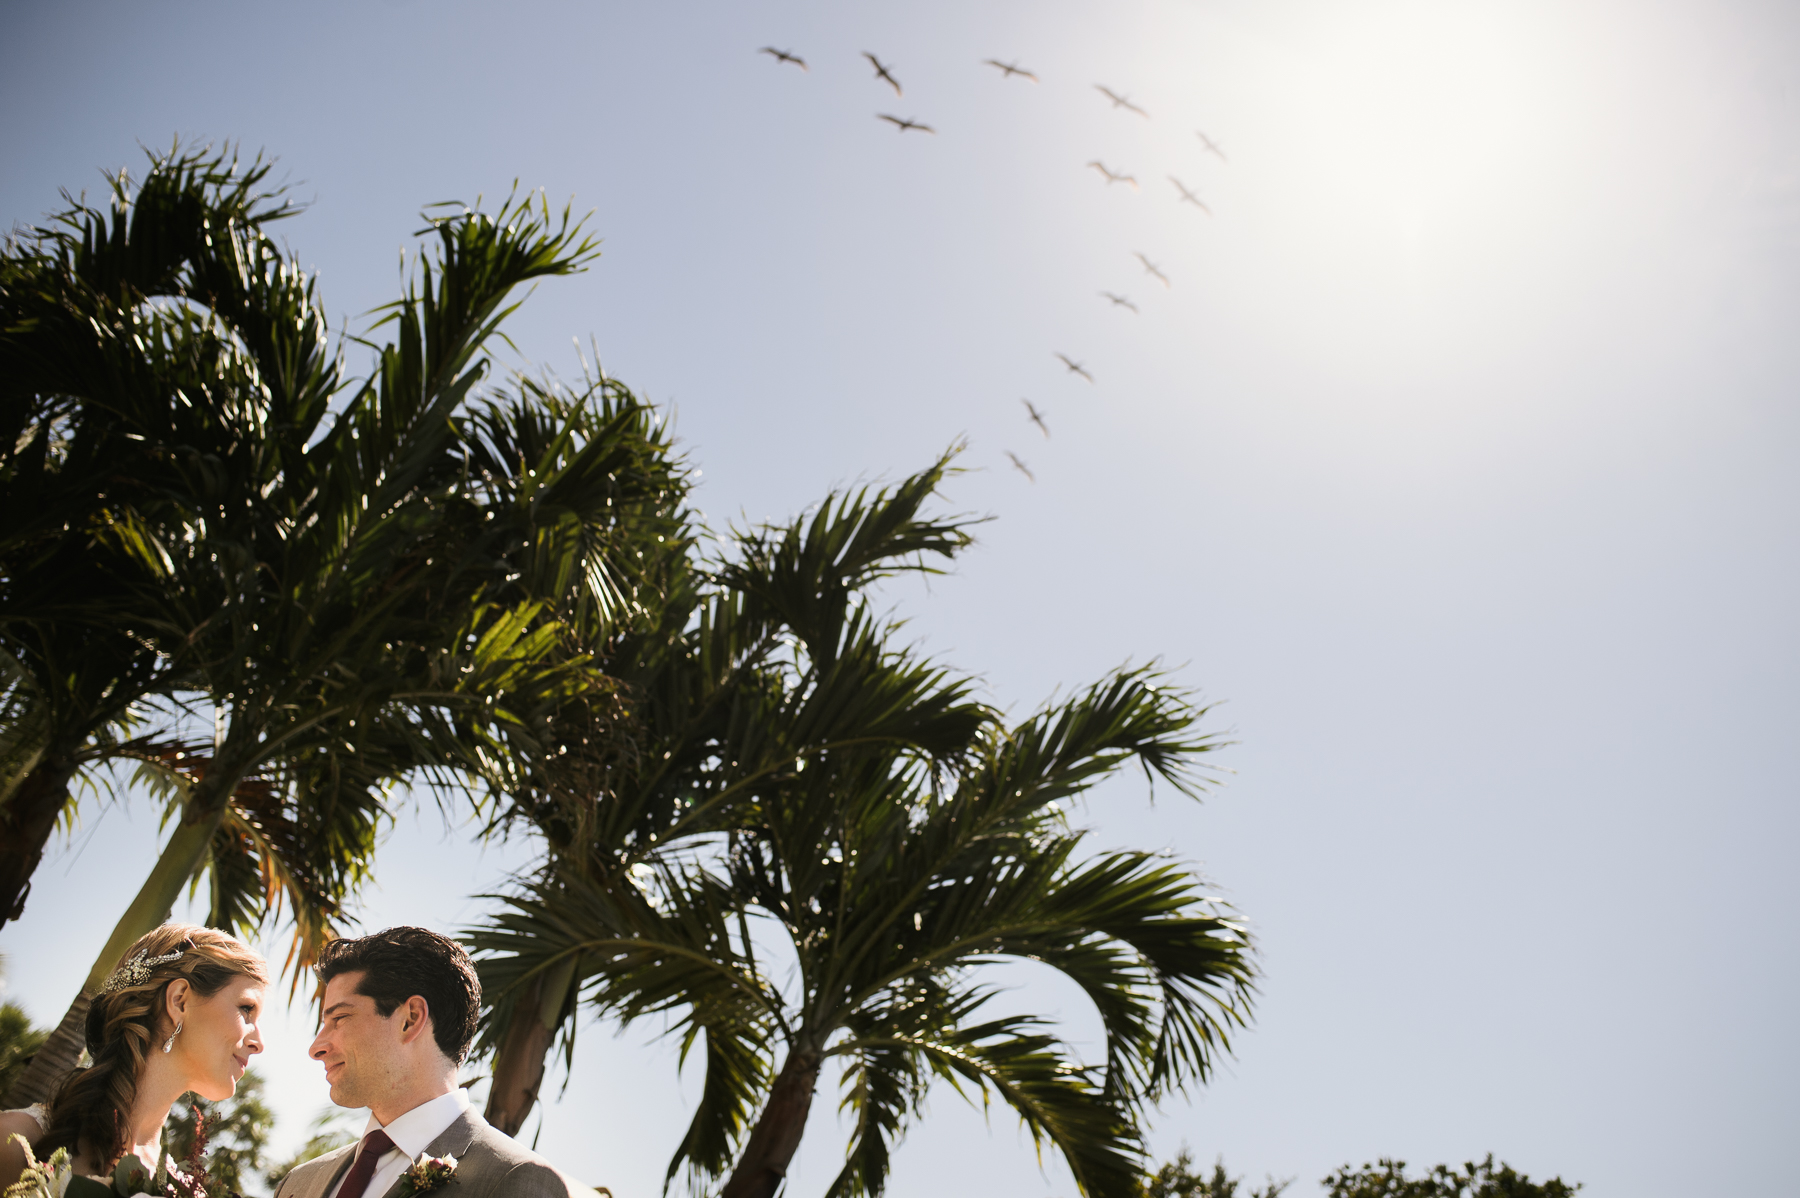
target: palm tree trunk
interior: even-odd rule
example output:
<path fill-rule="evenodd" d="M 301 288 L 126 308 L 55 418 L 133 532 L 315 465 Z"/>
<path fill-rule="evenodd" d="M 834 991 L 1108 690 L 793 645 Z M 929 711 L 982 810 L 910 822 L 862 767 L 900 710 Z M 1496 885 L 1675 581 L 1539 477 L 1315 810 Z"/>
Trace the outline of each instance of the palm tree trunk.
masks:
<path fill-rule="evenodd" d="M 17 1109 L 41 1102 L 48 1102 L 61 1079 L 74 1067 L 85 1045 L 85 1023 L 94 993 L 84 986 L 58 1025 L 39 1047 L 26 1069 L 0 1102 L 9 1109 Z"/>
<path fill-rule="evenodd" d="M 33 875 L 69 795 L 69 784 L 74 775 L 74 762 L 62 753 L 42 755 L 0 806 L 0 924 L 17 919 L 22 915 Z"/>
<path fill-rule="evenodd" d="M 816 1050 L 791 1050 L 734 1170 L 719 1198 L 773 1198 L 786 1176 L 787 1170 L 803 1135 L 823 1058 Z"/>
<path fill-rule="evenodd" d="M 182 890 L 205 863 L 209 846 L 226 812 L 227 802 L 241 776 L 242 770 L 210 776 L 197 784 L 185 818 L 175 829 L 142 888 L 113 931 L 71 1007 L 4 1099 L 7 1106 L 14 1109 L 47 1100 L 76 1063 L 84 1045 L 86 1012 L 92 1000 L 132 943 L 167 919 Z"/>
<path fill-rule="evenodd" d="M 573 957 L 555 970 L 539 976 L 520 996 L 512 1009 L 511 1019 L 495 1060 L 485 1117 L 490 1124 L 507 1135 L 515 1137 L 537 1099 L 546 1069 L 546 1060 L 562 1018 L 575 969 Z"/>

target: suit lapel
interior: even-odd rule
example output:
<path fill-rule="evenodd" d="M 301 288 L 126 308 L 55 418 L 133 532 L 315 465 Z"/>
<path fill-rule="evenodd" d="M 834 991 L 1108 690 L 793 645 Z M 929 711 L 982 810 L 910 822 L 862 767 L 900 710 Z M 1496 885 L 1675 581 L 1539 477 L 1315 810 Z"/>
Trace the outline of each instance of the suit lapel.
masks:
<path fill-rule="evenodd" d="M 463 1111 L 454 1122 L 427 1147 L 426 1154 L 434 1157 L 455 1156 L 460 1160 L 474 1140 L 478 1128 L 484 1121 L 472 1107 Z"/>
<path fill-rule="evenodd" d="M 295 1198 L 324 1198 L 349 1168 L 355 1157 L 357 1143 L 354 1142 L 341 1151 L 341 1157 L 332 1168 L 314 1170 L 313 1176 L 322 1180 L 307 1187 L 304 1193 Z"/>
<path fill-rule="evenodd" d="M 424 1154 L 433 1157 L 455 1156 L 461 1162 L 475 1136 L 479 1116 L 470 1108 L 462 1112 L 452 1124 L 426 1147 Z M 404 1172 L 384 1194 L 382 1198 L 393 1198 L 404 1178 Z M 321 1198 L 321 1196 L 308 1196 L 308 1198 Z"/>

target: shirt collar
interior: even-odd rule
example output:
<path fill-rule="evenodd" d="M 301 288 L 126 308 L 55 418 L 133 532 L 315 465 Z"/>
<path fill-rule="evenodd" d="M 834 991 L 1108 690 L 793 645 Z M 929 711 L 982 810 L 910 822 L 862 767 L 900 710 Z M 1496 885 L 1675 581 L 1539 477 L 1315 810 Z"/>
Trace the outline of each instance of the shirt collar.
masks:
<path fill-rule="evenodd" d="M 465 1089 L 458 1087 L 450 1092 L 427 1101 L 399 1116 L 383 1128 L 396 1147 L 410 1159 L 418 1157 L 471 1106 Z M 371 1114 L 365 1134 L 382 1126 Z"/>

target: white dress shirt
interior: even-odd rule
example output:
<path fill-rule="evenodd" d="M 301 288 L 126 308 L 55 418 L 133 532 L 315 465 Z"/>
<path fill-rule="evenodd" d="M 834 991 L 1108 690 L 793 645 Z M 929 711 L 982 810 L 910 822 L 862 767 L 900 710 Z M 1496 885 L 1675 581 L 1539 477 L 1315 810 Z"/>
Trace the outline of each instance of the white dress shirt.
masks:
<path fill-rule="evenodd" d="M 396 1147 L 379 1157 L 364 1198 L 379 1198 L 398 1180 L 401 1173 L 471 1105 L 465 1090 L 459 1087 L 446 1094 L 430 1100 L 397 1117 L 385 1127 L 371 1114 L 363 1134 L 364 1138 L 378 1128 L 385 1131 Z M 329 1191 L 327 1198 L 335 1198 L 349 1172 L 347 1168 L 344 1175 Z"/>

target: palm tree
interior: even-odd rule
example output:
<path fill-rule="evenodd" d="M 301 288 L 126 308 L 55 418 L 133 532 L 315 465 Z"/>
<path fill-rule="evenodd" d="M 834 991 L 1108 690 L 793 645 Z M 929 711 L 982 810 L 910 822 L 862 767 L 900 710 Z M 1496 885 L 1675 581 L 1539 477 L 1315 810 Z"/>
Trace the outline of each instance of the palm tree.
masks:
<path fill-rule="evenodd" d="M 547 755 L 551 747 L 532 737 L 534 713 L 597 685 L 588 656 L 568 650 L 554 603 L 519 592 L 520 554 L 579 588 L 605 576 L 575 539 L 560 571 L 541 549 L 544 513 L 598 525 L 610 491 L 588 447 L 562 453 L 561 470 L 516 487 L 471 464 L 479 455 L 464 402 L 488 368 L 480 348 L 511 310 L 506 297 L 524 281 L 578 270 L 594 250 L 565 213 L 559 227 L 547 207 L 509 201 L 493 216 L 466 210 L 429 216 L 439 252 L 383 319 L 397 334 L 378 354 L 377 370 L 326 423 L 332 387 L 313 387 L 299 404 L 252 359 L 214 347 L 220 384 L 204 403 L 235 432 L 226 461 L 162 442 L 167 419 L 129 428 L 172 459 L 173 490 L 188 510 L 186 536 L 153 541 L 156 586 L 139 585 L 125 626 L 183 664 L 214 720 L 211 753 L 182 789 L 179 818 L 148 879 L 102 950 L 83 990 L 11 1099 L 32 1098 L 75 1059 L 86 1001 L 130 942 L 164 918 L 184 885 L 211 864 L 216 890 L 250 894 L 228 867 L 292 843 L 352 848 L 352 856 L 322 855 L 334 885 L 353 879 L 388 785 L 421 769 L 464 769 L 489 746 Z M 260 242 L 243 235 L 235 249 L 262 306 L 239 341 L 255 345 L 261 324 L 293 323 L 295 295 L 311 298 L 311 284 Z M 233 801 L 248 784 L 273 786 L 299 819 L 246 821 Z M 212 326 L 184 306 L 182 335 L 205 337 Z M 323 819 L 349 838 L 312 838 L 325 811 L 347 818 Z M 215 918 L 235 918 L 216 892 Z M 104 214 L 92 214 L 92 230 L 105 231 Z"/>
<path fill-rule="evenodd" d="M 867 588 L 894 573 L 935 571 L 926 558 L 948 558 L 970 543 L 969 517 L 933 518 L 919 514 L 950 466 L 950 455 L 896 486 L 829 495 L 810 518 L 736 535 L 730 562 L 670 556 L 659 576 L 659 598 L 634 630 L 606 647 L 606 670 L 618 679 L 631 713 L 632 751 L 591 772 L 583 789 L 518 803 L 549 843 L 542 878 L 577 877 L 605 892 L 634 894 L 645 858 L 728 827 L 763 788 L 780 785 L 809 759 L 842 744 L 890 744 L 947 759 L 965 751 L 989 714 L 931 668 L 898 668 L 884 660 L 867 614 Z M 489 1001 L 481 1046 L 496 1053 L 486 1118 L 510 1135 L 517 1132 L 537 1097 L 550 1051 L 560 1032 L 571 1046 L 576 995 L 592 973 L 571 957 L 551 971 L 518 973 L 504 954 L 478 960 Z M 796 655 L 795 644 L 815 647 Z"/>
<path fill-rule="evenodd" d="M 166 739 L 146 726 L 145 699 L 195 684 L 181 653 L 151 639 L 128 616 L 143 593 L 166 579 L 166 547 L 192 529 L 183 463 L 229 464 L 249 431 L 289 410 L 316 409 L 338 384 L 308 280 L 285 263 L 264 230 L 296 209 L 261 187 L 271 167 L 260 159 L 241 169 L 230 154 L 155 154 L 141 186 L 116 176 L 110 213 L 77 203 L 0 253 L 0 506 L 10 514 L 0 538 L 0 921 L 18 917 L 44 845 L 68 803 L 74 774 L 110 757 L 166 750 Z"/>
<path fill-rule="evenodd" d="M 631 888 L 565 873 L 536 879 L 471 940 L 488 956 L 487 973 L 519 992 L 530 979 L 578 975 L 593 1009 L 624 1021 L 673 1012 L 686 1050 L 704 1043 L 707 1061 L 702 1100 L 668 1174 L 687 1166 L 696 1184 L 726 1175 L 721 1198 L 769 1198 L 780 1186 L 804 1129 L 815 1087 L 827 1060 L 841 1060 L 854 1132 L 832 1195 L 880 1193 L 891 1149 L 935 1078 L 998 1094 L 1039 1138 L 1063 1152 L 1084 1194 L 1135 1195 L 1142 1175 L 1139 1120 L 1144 1104 L 1206 1077 L 1231 1028 L 1247 1019 L 1253 974 L 1246 937 L 1187 870 L 1143 852 L 1077 853 L 1086 835 L 1066 824 L 1064 804 L 1132 760 L 1189 794 L 1197 790 L 1196 759 L 1219 743 L 1192 730 L 1203 712 L 1150 670 L 1126 670 L 1009 730 L 981 721 L 966 756 L 932 756 L 889 740 L 831 744 L 770 779 L 709 839 L 642 856 Z M 979 964 L 1008 957 L 1046 962 L 1079 984 L 1099 1011 L 1108 1033 L 1105 1066 L 1086 1067 L 1036 1018 L 982 1018 L 993 992 L 979 984 Z M 777 930 L 793 955 L 795 982 L 779 986 L 751 924 Z M 879 656 L 895 672 L 918 668 L 905 654 L 884 648 Z"/>

